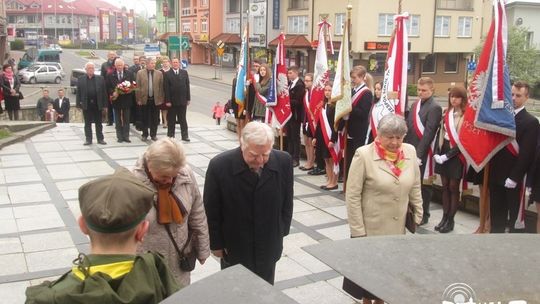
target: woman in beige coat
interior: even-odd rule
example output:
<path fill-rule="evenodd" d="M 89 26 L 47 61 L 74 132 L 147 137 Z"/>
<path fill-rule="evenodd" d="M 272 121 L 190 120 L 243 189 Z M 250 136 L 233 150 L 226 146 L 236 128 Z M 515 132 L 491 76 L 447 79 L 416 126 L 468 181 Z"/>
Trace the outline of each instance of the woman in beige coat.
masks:
<path fill-rule="evenodd" d="M 405 234 L 405 224 L 407 211 L 409 203 L 413 210 L 416 224 L 420 223 L 423 214 L 420 184 L 420 171 L 417 161 L 415 148 L 411 145 L 403 143 L 403 139 L 408 130 L 403 118 L 393 114 L 388 114 L 380 120 L 375 141 L 356 150 L 349 172 L 347 182 L 346 201 L 351 237 L 358 237 Z M 347 279 L 345 279 L 343 289 L 356 298 L 363 298 L 363 303 L 384 303 Z"/>
<path fill-rule="evenodd" d="M 202 266 L 210 254 L 207 220 L 201 195 L 193 172 L 185 162 L 185 155 L 181 144 L 169 138 L 162 138 L 150 145 L 147 150 L 138 160 L 133 171 L 138 178 L 156 191 L 154 206 L 146 216 L 150 223 L 148 233 L 139 247 L 138 252 L 154 251 L 161 253 L 166 259 L 178 283 L 182 286 L 190 285 L 190 272 L 183 272 L 179 266 L 179 257 L 165 226 L 168 225 L 179 249 L 182 250 L 188 239 L 188 229 L 191 236 L 191 243 L 186 248 L 184 253 L 193 252 Z"/>

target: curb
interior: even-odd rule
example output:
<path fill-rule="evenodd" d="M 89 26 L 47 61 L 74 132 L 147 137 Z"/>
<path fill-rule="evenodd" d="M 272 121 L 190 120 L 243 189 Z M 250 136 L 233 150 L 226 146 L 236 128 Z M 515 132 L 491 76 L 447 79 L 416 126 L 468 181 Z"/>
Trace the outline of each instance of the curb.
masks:
<path fill-rule="evenodd" d="M 52 123 L 48 124 L 45 124 L 34 127 L 20 131 L 12 133 L 8 138 L 0 139 L 0 150 L 8 146 L 25 140 L 35 135 L 56 127 L 56 123 Z"/>

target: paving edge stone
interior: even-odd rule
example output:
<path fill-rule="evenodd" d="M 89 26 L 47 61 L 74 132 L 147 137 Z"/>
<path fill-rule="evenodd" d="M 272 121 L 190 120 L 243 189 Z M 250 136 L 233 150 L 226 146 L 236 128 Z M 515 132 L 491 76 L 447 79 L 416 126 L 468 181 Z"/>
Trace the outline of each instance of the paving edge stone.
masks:
<path fill-rule="evenodd" d="M 0 150 L 7 146 L 23 141 L 45 131 L 56 127 L 56 123 L 47 124 L 41 125 L 31 128 L 16 132 L 10 133 L 12 134 L 8 137 L 0 140 Z"/>

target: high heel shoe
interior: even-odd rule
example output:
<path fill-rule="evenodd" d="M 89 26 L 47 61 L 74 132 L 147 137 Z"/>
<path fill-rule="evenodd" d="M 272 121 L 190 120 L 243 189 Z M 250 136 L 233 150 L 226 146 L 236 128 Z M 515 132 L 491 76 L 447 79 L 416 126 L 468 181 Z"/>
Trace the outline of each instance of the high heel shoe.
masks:
<path fill-rule="evenodd" d="M 444 227 L 446 223 L 448 218 L 446 214 L 444 214 L 440 222 L 433 228 L 437 231 L 438 231 L 443 227 Z"/>
<path fill-rule="evenodd" d="M 451 231 L 453 231 L 454 227 L 454 220 L 453 218 L 449 218 L 443 227 L 442 226 L 439 230 L 440 233 L 447 233 Z"/>

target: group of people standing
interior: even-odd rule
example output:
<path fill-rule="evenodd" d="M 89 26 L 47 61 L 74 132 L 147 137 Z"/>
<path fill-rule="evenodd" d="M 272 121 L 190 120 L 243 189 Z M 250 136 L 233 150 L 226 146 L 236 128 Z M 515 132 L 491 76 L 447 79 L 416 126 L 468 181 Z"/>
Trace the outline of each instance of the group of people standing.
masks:
<path fill-rule="evenodd" d="M 109 52 L 108 59 L 101 67 L 101 75 L 96 75 L 94 64 L 90 62 L 85 65 L 86 75 L 81 76 L 78 80 L 76 105 L 82 109 L 85 123 L 85 145 L 92 144 L 91 122 L 96 123 L 96 135 L 99 143 L 104 145 L 102 130 L 102 121 L 101 114 L 107 111 L 108 125 L 115 125 L 117 141 L 121 142 L 130 143 L 130 124 L 134 123 L 138 130 L 142 131 L 142 140 L 147 141 L 149 136 L 152 141 L 157 141 L 157 129 L 160 123 L 160 112 L 163 118 L 163 125 L 167 127 L 167 136 L 174 139 L 176 123 L 180 123 L 181 137 L 183 141 L 190 142 L 186 114 L 191 98 L 188 72 L 180 68 L 180 62 L 178 58 L 174 58 L 169 62 L 169 58 L 161 58 L 161 70 L 156 70 L 156 62 L 155 58 L 134 57 L 134 64 L 128 68 L 123 59 L 117 57 L 115 52 Z"/>

